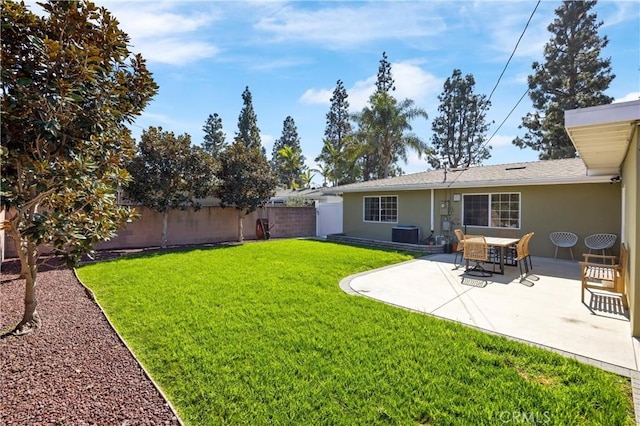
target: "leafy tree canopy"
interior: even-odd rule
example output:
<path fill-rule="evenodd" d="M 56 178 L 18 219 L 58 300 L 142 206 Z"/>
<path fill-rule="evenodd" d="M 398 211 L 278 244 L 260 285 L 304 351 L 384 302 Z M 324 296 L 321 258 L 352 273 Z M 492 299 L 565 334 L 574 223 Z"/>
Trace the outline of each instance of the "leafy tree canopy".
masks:
<path fill-rule="evenodd" d="M 315 161 L 321 163 L 320 167 L 326 185 L 327 180 L 331 181 L 333 185 L 345 184 L 355 182 L 358 178 L 360 169 L 357 165 L 361 150 L 354 136 L 350 120 L 348 95 L 342 81 L 338 80 L 330 100 L 331 106 L 326 116 L 326 124 L 322 149 L 320 154 L 316 157 Z"/>
<path fill-rule="evenodd" d="M 294 120 L 291 116 L 287 116 L 283 124 L 282 136 L 276 140 L 273 147 L 272 160 L 272 167 L 278 178 L 279 184 L 289 188 L 298 187 L 303 184 L 301 176 L 305 168 L 304 164 L 305 160 L 300 144 L 300 140 Z"/>
<path fill-rule="evenodd" d="M 233 206 L 238 212 L 238 241 L 243 241 L 243 226 L 242 222 L 245 215 L 254 211 L 264 204 L 274 195 L 277 184 L 277 180 L 268 162 L 258 147 L 249 148 L 238 139 L 234 143 L 226 148 L 220 155 L 220 166 L 216 175 L 220 182 L 215 194 L 221 201 L 222 206 Z"/>
<path fill-rule="evenodd" d="M 203 147 L 213 158 L 217 158 L 221 151 L 227 146 L 226 135 L 223 130 L 222 121 L 221 117 L 216 112 L 212 115 L 209 115 L 203 128 L 205 134 Z"/>
<path fill-rule="evenodd" d="M 257 148 L 262 149 L 260 131 L 257 124 L 257 117 L 253 108 L 252 95 L 247 85 L 242 95 L 243 103 L 243 107 L 240 113 L 238 121 L 238 130 L 236 133 L 236 140 L 238 140 L 249 148 Z"/>
<path fill-rule="evenodd" d="M 460 69 L 454 69 L 452 76 L 445 81 L 443 91 L 438 97 L 440 104 L 438 111 L 439 115 L 432 122 L 433 135 L 428 160 L 431 166 L 437 169 L 445 167 L 457 168 L 480 164 L 484 160 L 489 158 L 491 147 L 486 145 L 486 133 L 488 126 L 485 120 L 486 110 L 490 104 L 485 95 L 478 95 L 474 93 L 475 81 L 471 73 L 463 77 Z"/>
<path fill-rule="evenodd" d="M 200 207 L 199 200 L 213 195 L 216 183 L 214 175 L 215 169 L 214 159 L 202 148 L 197 146 L 192 146 L 190 136 L 186 134 L 175 136 L 173 132 L 164 131 L 161 127 L 149 127 L 142 135 L 137 154 L 128 167 L 133 179 L 127 190 L 128 197 L 158 212 L 163 213 L 162 248 L 167 246 L 167 224 L 168 212 L 172 209 L 183 209 L 190 206 L 196 208 Z"/>
<path fill-rule="evenodd" d="M 22 3 L 3 1 L 0 5 L 2 56 L 1 66 L 2 82 L 1 126 L 2 165 L 2 207 L 8 214 L 2 226 L 14 241 L 25 278 L 25 313 L 15 333 L 27 332 L 40 325 L 35 292 L 37 270 L 38 246 L 45 243 L 73 265 L 97 243 L 111 238 L 133 215 L 130 209 L 117 205 L 117 188 L 129 180 L 125 165 L 134 152 L 134 142 L 125 126 L 141 113 L 158 88 L 140 55 L 132 55 L 128 48 L 129 38 L 108 11 L 87 1 L 53 1 L 43 4 L 45 17 L 34 14 Z"/>
<path fill-rule="evenodd" d="M 376 93 L 388 93 L 395 90 L 394 81 L 391 70 L 392 69 L 391 65 L 388 60 L 386 52 L 383 52 L 378 71 L 377 75 L 376 86 Z"/>
<path fill-rule="evenodd" d="M 563 1 L 561 6 L 555 10 L 556 18 L 547 28 L 553 35 L 544 48 L 545 63 L 534 62 L 532 66 L 534 73 L 528 77 L 529 95 L 536 111 L 523 117 L 521 128 L 527 128 L 527 133 L 521 138 L 516 138 L 512 143 L 521 148 L 528 147 L 539 152 L 540 159 L 572 158 L 576 156 L 576 151 L 564 128 L 564 110 L 580 108 L 612 103 L 613 98 L 604 94 L 615 76 L 611 72 L 611 58 L 601 59 L 601 51 L 608 45 L 608 38 L 598 36 L 598 30 L 603 24 L 591 10 L 596 5 L 596 1 Z"/>
<path fill-rule="evenodd" d="M 213 176 L 214 164 L 212 157 L 205 152 L 203 148 L 192 145 L 190 136 L 186 134 L 176 136 L 173 132 L 165 131 L 160 127 L 151 127 L 143 131 L 137 154 L 128 166 L 133 179 L 127 189 L 127 193 L 130 198 L 158 212 L 165 212 L 169 210 L 188 207 L 199 207 L 198 199 L 202 199 L 212 195 L 215 187 L 215 180 Z"/>
<path fill-rule="evenodd" d="M 422 108 L 416 107 L 413 100 L 407 99 L 399 102 L 387 92 L 376 92 L 370 97 L 369 106 L 364 108 L 361 113 L 354 116 L 359 128 L 358 136 L 363 142 L 366 155 L 364 175 L 365 180 L 390 177 L 396 168 L 396 163 L 400 160 L 407 161 L 408 149 L 416 151 L 419 156 L 427 150 L 427 146 L 421 139 L 411 132 L 412 128 L 411 121 L 416 118 L 427 118 L 427 114 Z"/>

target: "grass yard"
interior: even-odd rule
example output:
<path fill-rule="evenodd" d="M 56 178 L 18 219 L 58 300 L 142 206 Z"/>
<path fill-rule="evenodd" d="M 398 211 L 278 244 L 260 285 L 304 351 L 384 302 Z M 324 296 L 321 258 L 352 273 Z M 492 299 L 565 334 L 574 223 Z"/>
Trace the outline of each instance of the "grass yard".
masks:
<path fill-rule="evenodd" d="M 561 425 L 634 425 L 630 381 L 549 352 L 474 330 L 467 327 L 389 306 L 366 298 L 346 295 L 338 287 L 339 280 L 351 274 L 413 258 L 408 254 L 360 248 L 315 241 L 281 240 L 225 247 L 137 256 L 79 267 L 78 276 L 90 287 L 114 324 L 173 403 L 187 425 L 246 424 L 304 425 L 439 424 L 479 425 L 532 422 Z"/>

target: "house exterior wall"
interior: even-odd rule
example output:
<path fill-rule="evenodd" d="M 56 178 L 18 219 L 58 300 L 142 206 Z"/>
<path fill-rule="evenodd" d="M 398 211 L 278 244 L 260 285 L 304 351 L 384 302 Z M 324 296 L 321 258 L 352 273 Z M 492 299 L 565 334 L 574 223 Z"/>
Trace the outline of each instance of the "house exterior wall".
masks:
<path fill-rule="evenodd" d="M 624 194 L 625 198 L 624 202 L 625 212 L 624 240 L 629 252 L 629 260 L 625 282 L 630 309 L 630 314 L 631 332 L 633 336 L 640 337 L 640 289 L 637 288 L 640 282 L 640 256 L 638 256 L 638 240 L 640 240 L 640 229 L 638 225 L 640 221 L 640 210 L 637 208 L 638 204 L 638 192 L 640 188 L 639 157 L 640 142 L 639 144 L 640 133 L 636 130 L 635 135 L 631 142 L 622 167 L 621 181 L 624 188 Z"/>
<path fill-rule="evenodd" d="M 400 225 L 412 225 L 420 227 L 421 238 L 428 237 L 430 230 L 430 191 L 399 191 L 397 192 L 383 192 L 349 193 L 343 194 L 343 232 L 349 236 L 374 239 L 384 241 L 392 241 L 392 227 Z M 363 209 L 365 196 L 398 196 L 398 223 L 380 223 L 364 222 Z"/>
<path fill-rule="evenodd" d="M 555 247 L 549 239 L 549 234 L 554 231 L 569 231 L 578 235 L 579 240 L 573 250 L 575 260 L 582 260 L 582 253 L 588 252 L 583 241 L 586 236 L 595 233 L 614 233 L 620 236 L 621 222 L 621 189 L 619 184 L 599 184 L 547 185 L 517 187 L 461 188 L 434 191 L 434 235 L 449 235 L 453 238 L 453 229 L 462 228 L 462 201 L 454 201 L 454 195 L 497 193 L 520 193 L 521 205 L 520 217 L 521 221 L 521 229 L 477 227 L 467 226 L 466 234 L 480 234 L 488 236 L 510 236 L 519 237 L 529 232 L 536 233 L 530 244 L 531 251 L 534 256 L 554 257 Z M 344 193 L 344 233 L 349 236 L 372 238 L 387 241 L 391 241 L 391 227 L 398 225 L 414 225 L 421 228 L 423 238 L 428 236 L 431 218 L 431 190 L 409 191 L 363 193 Z M 363 221 L 363 197 L 375 195 L 398 195 L 398 223 L 369 223 Z M 560 249 L 557 258 L 570 259 L 569 250 Z M 442 226 L 444 220 L 451 222 L 451 232 L 443 231 Z M 445 211 L 441 209 L 441 201 L 448 201 Z"/>

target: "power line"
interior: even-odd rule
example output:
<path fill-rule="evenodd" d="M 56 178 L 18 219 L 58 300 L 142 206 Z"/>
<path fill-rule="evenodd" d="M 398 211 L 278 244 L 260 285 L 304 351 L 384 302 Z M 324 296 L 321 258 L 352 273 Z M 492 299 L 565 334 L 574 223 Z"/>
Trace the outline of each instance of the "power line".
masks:
<path fill-rule="evenodd" d="M 491 99 L 503 76 L 521 41 L 539 5 L 542 0 L 538 0 L 538 1 L 527 22 L 511 54 L 500 75 L 498 78 L 496 83 L 491 92 L 485 105 L 485 109 Z"/>
<path fill-rule="evenodd" d="M 488 144 L 497 133 L 507 120 L 510 116 L 513 113 L 520 103 L 529 92 L 529 91 L 528 87 L 527 89 L 517 102 L 515 105 L 500 124 L 498 127 L 485 143 L 482 146 L 482 148 L 486 147 Z"/>
<path fill-rule="evenodd" d="M 522 32 L 516 43 L 512 52 L 494 86 L 485 104 L 483 111 L 486 109 L 507 68 L 517 49 L 521 40 L 526 32 L 531 21 L 536 12 L 541 0 L 538 0 L 524 27 Z M 488 145 L 488 144 L 501 128 L 524 98 L 529 92 L 529 87 L 527 89 L 491 136 L 488 139 L 482 146 L 480 151 Z M 448 184 L 448 188 L 461 176 L 463 171 L 462 171 Z M 445 171 L 445 177 L 446 175 L 446 169 Z"/>

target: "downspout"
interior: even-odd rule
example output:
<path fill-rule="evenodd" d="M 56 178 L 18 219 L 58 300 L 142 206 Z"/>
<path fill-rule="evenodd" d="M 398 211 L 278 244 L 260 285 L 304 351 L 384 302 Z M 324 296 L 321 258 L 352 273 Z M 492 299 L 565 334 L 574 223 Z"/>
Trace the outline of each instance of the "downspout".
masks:
<path fill-rule="evenodd" d="M 435 196 L 435 192 L 434 188 L 431 189 L 430 206 L 430 231 L 434 231 L 435 229 L 435 210 L 434 212 L 435 206 L 435 202 L 434 198 Z"/>

